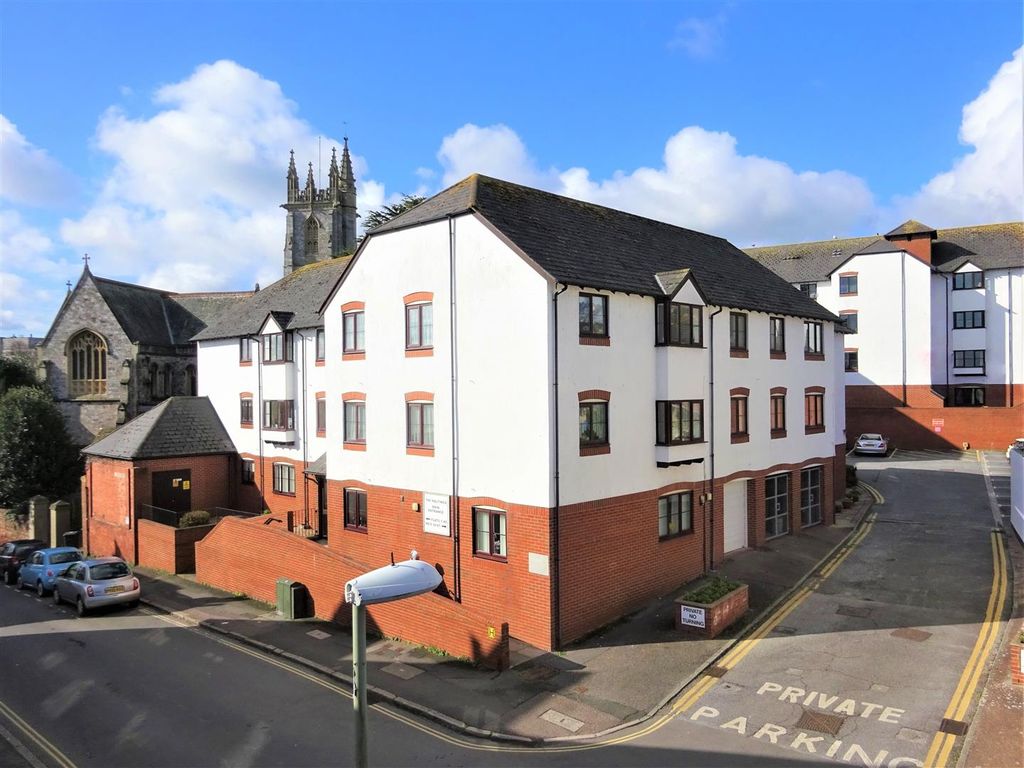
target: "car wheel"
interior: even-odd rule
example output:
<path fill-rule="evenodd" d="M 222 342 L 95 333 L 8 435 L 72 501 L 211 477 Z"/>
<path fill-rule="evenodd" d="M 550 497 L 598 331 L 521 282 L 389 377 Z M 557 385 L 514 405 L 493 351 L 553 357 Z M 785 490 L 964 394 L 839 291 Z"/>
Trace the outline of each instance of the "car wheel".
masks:
<path fill-rule="evenodd" d="M 20 572 L 16 580 L 15 585 L 19 590 L 23 589 L 25 585 L 20 574 Z"/>
<path fill-rule="evenodd" d="M 83 598 L 79 596 L 76 601 L 76 610 L 79 617 L 84 617 L 88 610 L 84 602 Z"/>
<path fill-rule="evenodd" d="M 52 595 L 53 604 L 57 606 L 61 605 L 61 597 L 55 585 Z"/>
<path fill-rule="evenodd" d="M 41 598 L 45 596 L 46 592 L 46 588 L 41 580 L 37 580 L 36 589 L 37 596 Z"/>

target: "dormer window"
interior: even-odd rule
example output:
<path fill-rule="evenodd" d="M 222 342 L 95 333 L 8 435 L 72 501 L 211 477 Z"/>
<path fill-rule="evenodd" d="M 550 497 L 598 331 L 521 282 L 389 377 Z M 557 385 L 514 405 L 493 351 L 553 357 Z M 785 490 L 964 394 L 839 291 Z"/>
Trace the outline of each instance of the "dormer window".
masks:
<path fill-rule="evenodd" d="M 703 341 L 702 330 L 702 310 L 700 306 L 673 302 L 669 303 L 659 302 L 656 306 L 656 344 L 661 345 L 696 346 L 702 346 Z"/>
<path fill-rule="evenodd" d="M 287 332 L 263 335 L 261 339 L 261 345 L 263 352 L 263 363 L 272 363 L 289 362 L 293 360 L 292 348 L 293 342 L 293 335 L 291 331 Z"/>
<path fill-rule="evenodd" d="M 980 271 L 973 271 L 969 272 L 962 272 L 953 274 L 953 290 L 979 289 L 983 287 L 983 273 Z"/>

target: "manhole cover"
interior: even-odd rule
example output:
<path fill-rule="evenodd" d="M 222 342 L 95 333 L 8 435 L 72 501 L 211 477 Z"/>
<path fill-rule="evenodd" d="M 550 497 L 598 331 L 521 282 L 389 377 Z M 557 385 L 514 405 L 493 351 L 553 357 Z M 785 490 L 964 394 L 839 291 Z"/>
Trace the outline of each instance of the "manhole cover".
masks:
<path fill-rule="evenodd" d="M 322 640 L 331 637 L 331 635 L 321 630 L 313 630 L 306 633 L 309 636 L 315 638 L 313 639 Z"/>
<path fill-rule="evenodd" d="M 839 716 L 817 712 L 805 709 L 799 720 L 796 724 L 796 728 L 806 730 L 811 730 L 836 735 L 842 726 L 845 718 Z"/>
<path fill-rule="evenodd" d="M 538 681 L 550 679 L 558 674 L 557 670 L 539 663 L 521 665 L 515 669 L 516 673 L 523 679 L 529 681 Z"/>
<path fill-rule="evenodd" d="M 914 628 L 901 628 L 890 632 L 892 636 L 916 642 L 923 642 L 932 636 L 932 633 Z"/>
<path fill-rule="evenodd" d="M 871 609 L 866 607 L 845 606 L 841 606 L 834 612 L 837 614 L 860 618 L 866 618 L 870 615 Z"/>
<path fill-rule="evenodd" d="M 545 720 L 573 733 L 577 732 L 583 727 L 584 723 L 576 719 L 552 709 L 551 709 L 540 715 L 541 719 Z"/>
<path fill-rule="evenodd" d="M 939 729 L 940 732 L 951 734 L 955 736 L 961 736 L 965 734 L 967 729 L 968 724 L 966 722 L 944 718 L 941 722 Z"/>
<path fill-rule="evenodd" d="M 380 671 L 404 680 L 409 680 L 421 674 L 422 670 L 397 662 L 382 666 Z"/>

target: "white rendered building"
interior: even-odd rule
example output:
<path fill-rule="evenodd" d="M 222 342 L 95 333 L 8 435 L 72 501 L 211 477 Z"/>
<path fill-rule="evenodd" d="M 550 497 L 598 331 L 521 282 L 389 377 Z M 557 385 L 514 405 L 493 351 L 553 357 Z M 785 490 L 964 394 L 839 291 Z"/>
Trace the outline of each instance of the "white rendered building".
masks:
<path fill-rule="evenodd" d="M 1024 329 L 1021 322 L 1024 299 L 1024 224 L 1019 222 L 937 230 L 910 220 L 883 236 L 844 239 L 748 249 L 748 253 L 846 320 L 851 332 L 845 339 L 845 378 L 850 440 L 862 431 L 884 432 L 903 447 L 1002 447 L 1024 431 Z"/>

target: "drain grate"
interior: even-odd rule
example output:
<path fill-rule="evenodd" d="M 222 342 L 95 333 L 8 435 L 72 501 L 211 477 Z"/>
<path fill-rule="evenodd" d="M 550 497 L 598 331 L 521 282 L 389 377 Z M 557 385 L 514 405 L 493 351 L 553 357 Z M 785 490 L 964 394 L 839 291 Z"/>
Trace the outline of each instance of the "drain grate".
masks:
<path fill-rule="evenodd" d="M 909 640 L 916 642 L 923 642 L 932 636 L 932 633 L 914 628 L 901 628 L 890 632 L 891 636 Z"/>
<path fill-rule="evenodd" d="M 794 635 L 796 632 L 796 628 L 780 625 L 772 629 L 772 633 L 778 635 Z"/>
<path fill-rule="evenodd" d="M 710 667 L 705 670 L 705 675 L 715 678 L 721 678 L 726 674 L 728 670 L 724 667 L 716 665 Z"/>
<path fill-rule="evenodd" d="M 941 723 L 938 731 L 956 736 L 961 736 L 965 734 L 968 726 L 966 722 L 944 718 Z"/>
<path fill-rule="evenodd" d="M 529 663 L 518 666 L 515 671 L 522 679 L 528 681 L 540 681 L 547 680 L 557 675 L 558 671 L 545 665 L 537 663 Z"/>
<path fill-rule="evenodd" d="M 799 729 L 816 731 L 836 736 L 846 719 L 837 715 L 827 714 L 804 709 L 802 714 L 795 727 Z"/>

